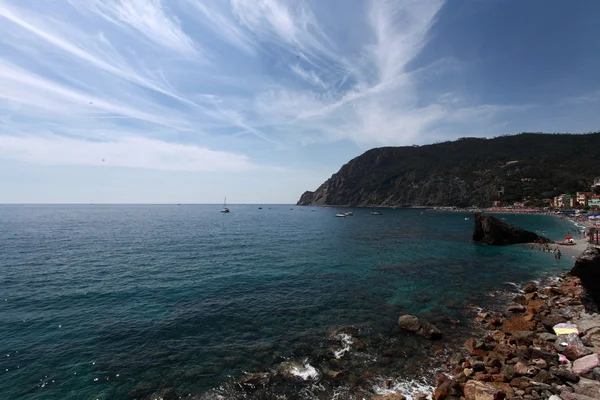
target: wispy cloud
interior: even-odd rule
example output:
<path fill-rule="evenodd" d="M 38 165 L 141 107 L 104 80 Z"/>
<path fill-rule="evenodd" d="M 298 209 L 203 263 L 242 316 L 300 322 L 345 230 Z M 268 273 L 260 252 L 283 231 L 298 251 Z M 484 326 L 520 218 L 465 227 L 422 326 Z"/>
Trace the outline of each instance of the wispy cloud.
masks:
<path fill-rule="evenodd" d="M 245 171 L 256 168 L 244 155 L 226 152 L 213 151 L 206 148 L 192 145 L 175 144 L 141 137 L 131 137 L 116 141 L 106 141 L 102 142 L 73 139 L 54 135 L 34 136 L 22 136 L 18 137 L 0 135 L 0 157 L 20 161 L 32 162 L 47 165 L 75 165 L 141 168 L 174 171 Z"/>
<path fill-rule="evenodd" d="M 408 67 L 428 42 L 430 31 L 443 5 L 443 0 L 374 0 L 339 4 L 352 25 L 340 25 L 340 10 L 329 2 L 259 0 L 202 1 L 198 0 L 72 0 L 61 2 L 46 0 L 0 0 L 0 121 L 1 157 L 45 164 L 96 165 L 102 157 L 120 166 L 180 170 L 238 169 L 260 164 L 254 157 L 309 144 L 352 141 L 362 147 L 385 144 L 407 144 L 436 136 L 441 125 L 463 130 L 466 125 L 478 129 L 508 110 L 504 105 L 470 103 L 462 93 L 446 92 L 424 95 L 430 77 L 452 72 L 452 60 L 435 61 L 415 69 Z M 127 160 L 126 152 L 137 153 Z"/>

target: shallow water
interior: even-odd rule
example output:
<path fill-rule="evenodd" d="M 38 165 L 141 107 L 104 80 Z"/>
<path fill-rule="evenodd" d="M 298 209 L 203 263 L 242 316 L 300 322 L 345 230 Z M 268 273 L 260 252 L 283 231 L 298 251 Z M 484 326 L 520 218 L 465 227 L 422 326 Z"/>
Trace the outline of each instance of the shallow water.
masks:
<path fill-rule="evenodd" d="M 311 349 L 327 345 L 327 332 L 333 325 L 359 325 L 368 350 L 350 357 L 348 363 L 377 364 L 381 348 L 397 346 L 398 339 L 406 349 L 414 338 L 399 336 L 394 324 L 399 313 L 412 312 L 449 328 L 452 319 L 460 318 L 467 304 L 478 302 L 489 292 L 510 287 L 504 282 L 520 282 L 570 268 L 571 259 L 555 263 L 551 255 L 520 246 L 490 247 L 471 243 L 472 220 L 465 221 L 466 214 L 407 210 L 383 210 L 383 216 L 370 216 L 370 210 L 356 209 L 353 217 L 335 218 L 336 209 L 287 206 L 231 206 L 231 214 L 219 214 L 219 206 L 168 205 L 20 206 L 0 206 L 0 399 L 115 399 L 140 398 L 169 387 L 179 394 L 200 394 L 243 375 L 244 371 L 269 370 L 285 359 L 323 359 Z M 548 216 L 503 215 L 507 222 L 533 230 L 545 231 L 550 239 L 560 239 L 573 224 Z M 406 365 L 401 356 L 391 363 Z"/>

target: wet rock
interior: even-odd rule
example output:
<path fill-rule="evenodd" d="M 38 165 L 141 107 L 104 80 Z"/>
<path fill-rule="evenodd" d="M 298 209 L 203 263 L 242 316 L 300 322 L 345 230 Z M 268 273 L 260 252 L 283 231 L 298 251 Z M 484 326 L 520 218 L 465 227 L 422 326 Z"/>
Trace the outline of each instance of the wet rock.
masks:
<path fill-rule="evenodd" d="M 436 327 L 432 324 L 428 322 L 424 322 L 421 326 L 417 332 L 417 334 L 424 337 L 428 339 L 436 340 L 442 338 L 442 332 Z"/>
<path fill-rule="evenodd" d="M 538 289 L 536 285 L 532 282 L 529 282 L 523 286 L 523 291 L 526 293 L 532 293 L 537 291 Z"/>
<path fill-rule="evenodd" d="M 319 377 L 319 372 L 313 367 L 308 364 L 303 363 L 296 361 L 284 361 L 277 366 L 277 371 L 280 377 L 287 380 L 299 381 L 308 380 L 317 380 Z"/>
<path fill-rule="evenodd" d="M 344 372 L 341 371 L 327 370 L 326 375 L 329 378 L 334 379 L 338 379 L 344 376 Z"/>
<path fill-rule="evenodd" d="M 562 353 L 570 360 L 574 360 L 591 354 L 593 352 L 584 345 L 577 334 L 569 334 L 567 335 L 559 335 L 555 342 L 555 347 L 557 351 Z"/>
<path fill-rule="evenodd" d="M 416 332 L 419 330 L 420 326 L 421 325 L 419 320 L 416 316 L 407 314 L 400 317 L 399 316 L 398 324 L 399 328 L 405 330 L 412 332 Z"/>
<path fill-rule="evenodd" d="M 270 377 L 270 373 L 255 373 L 247 375 L 247 376 L 239 380 L 239 385 L 243 388 L 247 390 L 254 390 L 265 387 L 269 383 Z"/>
<path fill-rule="evenodd" d="M 474 381 L 470 381 L 465 384 L 464 391 L 464 396 L 466 400 L 502 400 L 506 398 L 506 394 L 503 390 L 482 382 Z"/>
<path fill-rule="evenodd" d="M 535 233 L 511 226 L 492 216 L 485 216 L 480 213 L 475 213 L 474 218 L 474 224 L 473 241 L 480 242 L 492 245 L 500 245 L 526 243 L 530 243 L 536 240 L 542 239 L 544 241 L 549 242 L 549 240 L 539 236 Z"/>
<path fill-rule="evenodd" d="M 427 400 L 428 396 L 427 394 L 423 393 L 417 393 L 419 394 L 415 395 L 415 400 Z"/>
<path fill-rule="evenodd" d="M 572 372 L 580 376 L 584 375 L 590 372 L 595 368 L 600 366 L 600 356 L 597 354 L 593 354 L 578 359 L 573 362 Z"/>

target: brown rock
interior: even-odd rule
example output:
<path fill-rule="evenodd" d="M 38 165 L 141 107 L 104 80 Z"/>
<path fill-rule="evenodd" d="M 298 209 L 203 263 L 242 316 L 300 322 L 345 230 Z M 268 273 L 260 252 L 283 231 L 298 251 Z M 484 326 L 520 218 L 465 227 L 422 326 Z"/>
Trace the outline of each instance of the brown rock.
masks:
<path fill-rule="evenodd" d="M 522 305 L 514 305 L 507 307 L 507 309 L 508 312 L 513 312 L 517 313 L 524 312 L 526 311 L 526 307 Z"/>
<path fill-rule="evenodd" d="M 531 330 L 534 325 L 531 321 L 526 321 L 523 317 L 519 316 L 514 316 L 514 317 L 504 320 L 501 330 L 505 333 L 511 333 L 518 331 L 524 331 Z"/>
<path fill-rule="evenodd" d="M 526 293 L 532 293 L 537 291 L 538 289 L 536 285 L 532 282 L 528 282 L 523 288 L 523 291 Z"/>
<path fill-rule="evenodd" d="M 345 374 L 341 371 L 328 370 L 326 374 L 328 378 L 337 379 L 341 378 L 341 377 Z"/>
<path fill-rule="evenodd" d="M 421 393 L 417 393 L 419 394 L 415 395 L 415 400 L 427 400 L 428 396 L 427 394 Z"/>
<path fill-rule="evenodd" d="M 465 384 L 464 391 L 464 396 L 466 400 L 502 400 L 506 398 L 506 393 L 501 389 L 495 387 L 489 384 L 484 383 L 476 381 L 470 381 Z"/>
<path fill-rule="evenodd" d="M 515 373 L 517 373 L 519 375 L 527 375 L 529 372 L 529 367 L 523 363 L 521 362 L 517 362 L 514 367 Z"/>
<path fill-rule="evenodd" d="M 459 387 L 459 383 L 456 381 L 451 379 L 447 379 L 437 386 L 432 396 L 432 400 L 442 400 L 446 398 L 455 388 Z"/>
<path fill-rule="evenodd" d="M 492 380 L 495 382 L 504 382 L 506 381 L 506 377 L 504 374 L 500 373 L 498 374 L 493 374 L 492 376 Z"/>
<path fill-rule="evenodd" d="M 436 327 L 432 324 L 428 322 L 424 322 L 416 333 L 428 339 L 436 340 L 442 338 L 442 332 Z"/>
<path fill-rule="evenodd" d="M 481 371 L 475 373 L 474 378 L 475 379 L 478 381 L 487 382 L 492 381 L 492 376 L 485 372 Z"/>
<path fill-rule="evenodd" d="M 531 386 L 531 384 L 528 380 L 521 378 L 515 378 L 510 381 L 510 386 L 521 389 L 524 389 L 530 386 Z"/>
<path fill-rule="evenodd" d="M 420 323 L 419 319 L 415 316 L 406 314 L 401 316 L 398 321 L 398 326 L 402 329 L 413 332 L 417 332 L 418 331 L 420 327 Z"/>
<path fill-rule="evenodd" d="M 488 353 L 487 351 L 478 349 L 474 349 L 471 354 L 474 356 L 482 357 L 487 357 Z"/>

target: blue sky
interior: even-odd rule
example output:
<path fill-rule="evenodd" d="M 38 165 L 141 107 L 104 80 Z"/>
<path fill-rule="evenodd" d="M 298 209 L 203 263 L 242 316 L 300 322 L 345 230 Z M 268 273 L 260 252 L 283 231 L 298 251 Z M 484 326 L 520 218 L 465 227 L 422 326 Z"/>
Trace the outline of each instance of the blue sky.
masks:
<path fill-rule="evenodd" d="M 219 203 L 225 194 L 231 203 L 294 203 L 304 190 L 316 188 L 346 161 L 375 146 L 423 144 L 466 136 L 487 136 L 523 132 L 586 132 L 600 130 L 600 41 L 597 34 L 598 1 L 517 0 L 337 0 L 0 0 L 0 202 Z"/>

